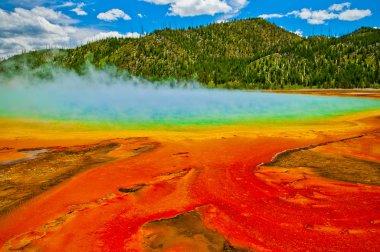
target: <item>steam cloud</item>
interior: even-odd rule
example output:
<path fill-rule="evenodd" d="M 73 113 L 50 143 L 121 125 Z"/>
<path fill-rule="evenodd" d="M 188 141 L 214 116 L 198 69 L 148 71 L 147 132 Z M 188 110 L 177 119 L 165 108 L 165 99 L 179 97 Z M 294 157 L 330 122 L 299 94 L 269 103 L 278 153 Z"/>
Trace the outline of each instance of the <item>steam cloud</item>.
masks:
<path fill-rule="evenodd" d="M 151 125 L 227 123 L 244 120 L 252 123 L 263 120 L 288 119 L 301 119 L 340 114 L 349 111 L 357 111 L 380 106 L 378 101 L 363 99 L 271 94 L 255 92 L 233 91 L 203 88 L 195 82 L 151 82 L 142 79 L 126 76 L 121 76 L 112 71 L 98 71 L 91 69 L 84 75 L 79 75 L 72 71 L 54 70 L 52 78 L 43 80 L 35 77 L 21 76 L 16 76 L 2 80 L 0 86 L 0 117 L 6 117 L 85 121 L 104 121 L 119 124 L 142 124 L 146 123 Z"/>

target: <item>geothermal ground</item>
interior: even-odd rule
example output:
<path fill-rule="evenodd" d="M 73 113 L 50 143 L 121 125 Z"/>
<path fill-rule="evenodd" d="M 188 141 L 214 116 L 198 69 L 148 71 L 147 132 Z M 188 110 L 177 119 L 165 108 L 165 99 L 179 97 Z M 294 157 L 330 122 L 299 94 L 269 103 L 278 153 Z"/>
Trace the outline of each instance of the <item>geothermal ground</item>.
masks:
<path fill-rule="evenodd" d="M 1 119 L 0 156 L 0 241 L 1 251 L 19 250 L 32 251 L 380 251 L 380 106 L 368 110 L 312 120 L 251 125 L 243 124 L 187 126 L 171 128 L 139 129 L 97 129 L 77 122 L 17 119 Z"/>

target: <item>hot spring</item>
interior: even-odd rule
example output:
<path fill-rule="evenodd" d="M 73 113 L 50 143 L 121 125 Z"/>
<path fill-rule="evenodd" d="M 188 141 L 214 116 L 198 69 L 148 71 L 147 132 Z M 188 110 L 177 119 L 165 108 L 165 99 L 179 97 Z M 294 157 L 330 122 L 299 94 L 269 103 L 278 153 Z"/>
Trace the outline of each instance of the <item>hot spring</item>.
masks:
<path fill-rule="evenodd" d="M 312 96 L 306 95 L 277 94 L 242 91 L 232 91 L 213 89 L 205 89 L 194 83 L 190 83 L 170 85 L 163 83 L 152 83 L 138 79 L 125 80 L 121 78 L 113 77 L 107 73 L 95 71 L 85 76 L 79 76 L 73 73 L 60 73 L 50 80 L 41 80 L 26 78 L 16 78 L 3 83 L 0 87 L 0 116 L 4 118 L 23 118 L 70 121 L 90 121 L 114 123 L 127 126 L 146 125 L 212 125 L 238 123 L 246 123 L 253 124 L 263 122 L 310 120 L 379 108 L 380 100 L 351 98 Z"/>

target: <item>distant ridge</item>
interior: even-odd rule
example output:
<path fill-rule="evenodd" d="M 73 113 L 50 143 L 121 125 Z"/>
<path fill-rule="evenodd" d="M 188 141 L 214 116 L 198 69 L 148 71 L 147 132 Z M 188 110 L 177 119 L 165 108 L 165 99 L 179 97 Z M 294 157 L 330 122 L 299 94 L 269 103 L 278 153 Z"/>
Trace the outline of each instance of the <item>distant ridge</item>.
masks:
<path fill-rule="evenodd" d="M 274 89 L 307 87 L 312 88 L 380 88 L 379 64 L 380 60 L 380 29 L 362 28 L 340 38 L 329 38 L 321 36 L 303 38 L 262 19 L 247 19 L 221 23 L 217 23 L 202 27 L 176 30 L 167 29 L 156 31 L 144 37 L 136 39 L 111 38 L 87 44 L 74 49 L 60 50 L 42 50 L 15 56 L 0 62 L 0 76 L 12 76 L 14 72 L 48 77 L 54 69 L 50 66 L 72 69 L 83 74 L 86 65 L 91 64 L 100 69 L 110 66 L 114 66 L 131 74 L 153 80 L 177 79 L 182 80 L 196 80 L 209 87 L 245 89 Z"/>

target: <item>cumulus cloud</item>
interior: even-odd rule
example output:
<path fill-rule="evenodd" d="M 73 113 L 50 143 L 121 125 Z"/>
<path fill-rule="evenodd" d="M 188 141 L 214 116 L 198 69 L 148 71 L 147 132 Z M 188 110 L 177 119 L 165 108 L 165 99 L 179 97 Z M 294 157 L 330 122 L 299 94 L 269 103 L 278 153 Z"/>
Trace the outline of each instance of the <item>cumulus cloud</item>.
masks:
<path fill-rule="evenodd" d="M 38 17 L 45 19 L 50 22 L 61 24 L 69 24 L 76 23 L 77 21 L 73 19 L 59 11 L 55 11 L 51 9 L 43 7 L 36 7 L 30 10 L 29 10 L 21 8 L 16 8 L 13 10 L 15 11 L 8 14 L 4 11 L 2 9 L 2 17 L 4 18 L 8 17 L 9 19 L 10 17 L 9 22 L 12 22 L 11 19 L 12 18 L 19 20 L 31 18 Z M 15 24 L 7 24 L 11 26 Z"/>
<path fill-rule="evenodd" d="M 249 3 L 248 0 L 143 0 L 143 1 L 159 5 L 170 5 L 168 15 L 178 16 L 183 17 L 189 17 L 202 15 L 206 15 L 225 14 L 219 20 L 227 19 L 237 15 L 241 9 L 245 7 Z"/>
<path fill-rule="evenodd" d="M 96 29 L 79 28 L 74 26 L 78 21 L 71 18 L 58 11 L 42 7 L 36 7 L 29 10 L 21 8 L 17 8 L 12 11 L 6 11 L 0 8 L 0 57 L 5 58 L 21 52 L 49 48 L 53 48 L 70 47 L 93 41 L 107 37 L 139 37 L 136 33 L 119 34 L 116 32 L 107 32 Z"/>
<path fill-rule="evenodd" d="M 44 4 L 49 3 L 56 4 L 56 1 L 54 0 L 48 1 L 50 0 L 9 0 L 9 2 L 10 2 L 18 6 L 18 7 L 31 8 L 37 6 L 42 6 Z"/>
<path fill-rule="evenodd" d="M 359 20 L 366 17 L 371 16 L 372 14 L 371 10 L 369 10 L 349 9 L 339 14 L 339 19 L 345 21 L 354 21 Z"/>
<path fill-rule="evenodd" d="M 175 1 L 172 5 L 170 9 L 171 12 L 170 15 L 177 15 L 183 17 L 189 16 L 206 15 L 214 15 L 217 13 L 225 13 L 231 11 L 232 9 L 227 3 L 219 0 L 214 0 L 204 1 L 200 0 L 188 1 L 184 1 L 180 0 L 182 1 Z"/>
<path fill-rule="evenodd" d="M 70 39 L 69 33 L 71 33 L 73 28 L 67 24 L 75 22 L 73 20 L 61 13 L 42 7 L 37 7 L 31 10 L 28 10 L 20 8 L 16 8 L 13 12 L 7 12 L 1 9 L 0 10 L 0 54 L 3 58 L 9 54 L 14 54 L 23 50 L 41 49 L 49 45 L 54 44 L 59 46 L 68 43 Z"/>
<path fill-rule="evenodd" d="M 137 15 L 139 18 L 143 18 L 145 16 L 143 14 L 139 13 Z"/>
<path fill-rule="evenodd" d="M 82 9 L 85 5 L 83 2 L 81 3 L 80 3 L 76 6 L 77 7 L 71 10 L 71 11 L 75 12 L 77 15 L 82 16 L 87 15 L 88 13 Z"/>
<path fill-rule="evenodd" d="M 75 6 L 75 3 L 70 1 L 68 2 L 67 2 L 54 6 L 54 8 L 57 8 L 55 9 L 59 8 L 63 8 Z"/>
<path fill-rule="evenodd" d="M 249 1 L 247 0 L 231 0 L 227 3 L 231 6 L 232 10 L 226 13 L 221 17 L 220 16 L 219 20 L 227 20 L 236 16 L 240 13 L 240 10 L 246 7 L 249 3 Z"/>
<path fill-rule="evenodd" d="M 346 2 L 344 3 L 338 4 L 334 4 L 329 7 L 328 9 L 331 11 L 341 11 L 345 8 L 350 8 L 351 4 L 352 3 Z"/>
<path fill-rule="evenodd" d="M 290 13 L 287 14 L 289 15 L 293 15 L 296 17 L 306 20 L 310 24 L 324 24 L 326 20 L 329 20 L 338 18 L 338 14 L 324 10 L 313 11 L 310 9 L 305 8 L 300 11 L 294 11 Z"/>
<path fill-rule="evenodd" d="M 302 37 L 303 35 L 303 31 L 300 29 L 295 30 L 297 31 L 293 31 L 291 32 L 297 35 Z"/>
<path fill-rule="evenodd" d="M 97 16 L 98 19 L 106 21 L 115 21 L 119 19 L 127 20 L 131 20 L 131 17 L 122 11 L 123 10 L 117 9 L 112 9 L 106 12 L 100 13 Z"/>
<path fill-rule="evenodd" d="M 367 9 L 363 10 L 357 9 L 350 9 L 352 3 L 346 2 L 344 3 L 331 5 L 327 10 L 313 10 L 308 8 L 304 8 L 300 10 L 297 10 L 283 14 L 276 13 L 270 14 L 263 14 L 258 17 L 266 19 L 287 17 L 291 16 L 305 20 L 310 24 L 315 25 L 325 24 L 329 20 L 337 19 L 343 21 L 355 21 L 372 15 L 371 10 Z"/>
<path fill-rule="evenodd" d="M 264 14 L 257 16 L 264 19 L 280 18 L 282 18 L 286 16 L 286 15 L 274 13 L 272 14 Z"/>

